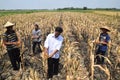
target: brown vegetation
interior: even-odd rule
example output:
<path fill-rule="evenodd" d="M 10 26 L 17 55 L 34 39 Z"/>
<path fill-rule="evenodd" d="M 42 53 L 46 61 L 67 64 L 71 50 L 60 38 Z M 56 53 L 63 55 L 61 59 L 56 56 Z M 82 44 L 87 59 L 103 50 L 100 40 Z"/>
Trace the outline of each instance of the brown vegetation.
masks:
<path fill-rule="evenodd" d="M 60 66 L 60 72 L 58 76 L 54 76 L 52 80 L 90 80 L 88 79 L 95 80 L 120 80 L 120 51 L 120 32 L 118 29 L 120 26 L 120 17 L 100 15 L 91 13 L 87 13 L 67 12 L 61 12 L 63 13 L 57 12 L 42 12 L 42 13 L 22 14 L 7 16 L 0 17 L 0 34 L 2 35 L 5 29 L 3 28 L 3 24 L 7 21 L 15 22 L 16 24 L 15 29 L 20 33 L 22 41 L 21 51 L 22 61 L 21 71 L 17 77 L 14 73 L 13 75 L 12 69 L 10 63 L 8 59 L 9 59 L 6 53 L 5 49 L 2 45 L 2 37 L 1 35 L 0 41 L 1 39 L 0 46 L 0 65 L 1 63 L 0 70 L 0 80 L 45 80 L 46 78 L 46 68 L 47 70 L 46 64 L 46 60 L 43 54 L 39 54 L 33 57 L 29 54 L 32 54 L 31 47 L 31 32 L 33 28 L 32 24 L 36 22 L 38 23 L 42 32 L 43 37 L 42 38 L 42 47 L 46 37 L 48 33 L 54 32 L 54 28 L 59 25 L 63 27 L 64 31 L 62 35 L 64 36 L 64 41 L 63 46 L 61 51 Z M 108 55 L 106 59 L 106 66 L 96 65 L 94 63 L 95 46 L 92 42 L 92 40 L 96 39 L 98 36 L 100 31 L 99 28 L 103 26 L 108 26 L 111 30 L 110 34 L 111 38 L 111 43 L 108 51 Z"/>

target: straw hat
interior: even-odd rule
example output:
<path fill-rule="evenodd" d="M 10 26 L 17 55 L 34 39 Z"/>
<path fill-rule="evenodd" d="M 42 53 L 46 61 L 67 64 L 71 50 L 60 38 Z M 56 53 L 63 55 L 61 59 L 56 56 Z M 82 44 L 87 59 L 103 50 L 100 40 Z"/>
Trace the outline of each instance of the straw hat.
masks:
<path fill-rule="evenodd" d="M 16 25 L 15 24 L 8 21 L 4 26 L 6 28 L 12 26 Z"/>
<path fill-rule="evenodd" d="M 104 26 L 99 29 L 103 30 L 104 29 L 105 30 L 109 32 L 110 32 L 110 28 L 106 26 Z"/>

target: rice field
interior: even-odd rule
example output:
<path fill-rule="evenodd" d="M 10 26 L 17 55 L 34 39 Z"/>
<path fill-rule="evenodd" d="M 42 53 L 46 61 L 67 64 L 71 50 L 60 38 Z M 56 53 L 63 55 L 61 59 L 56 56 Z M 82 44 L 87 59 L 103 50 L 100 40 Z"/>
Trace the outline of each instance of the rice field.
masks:
<path fill-rule="evenodd" d="M 109 12 L 101 12 L 103 11 L 99 12 L 91 12 L 93 13 L 88 12 L 84 13 L 80 12 L 40 12 L 25 14 L 18 14 L 1 16 L 0 19 L 0 38 L 1 42 L 0 43 L 0 80 L 46 80 L 47 66 L 46 64 L 47 62 L 45 58 L 42 53 L 37 55 L 33 57 L 31 56 L 32 52 L 31 48 L 32 44 L 31 39 L 31 32 L 34 27 L 33 28 L 33 23 L 36 22 L 38 23 L 42 32 L 42 48 L 46 37 L 48 34 L 54 32 L 54 28 L 57 26 L 62 26 L 62 27 L 64 31 L 62 34 L 64 38 L 64 42 L 61 51 L 60 66 L 59 71 L 59 75 L 53 77 L 53 80 L 120 80 L 120 51 L 120 17 L 115 17 L 116 13 L 110 11 L 110 16 L 102 15 L 105 13 L 105 14 L 109 14 Z M 15 23 L 16 23 L 14 29 L 20 33 L 21 41 L 22 39 L 21 52 L 23 66 L 21 68 L 20 73 L 15 75 L 12 71 L 12 67 L 9 60 L 6 50 L 4 46 L 2 46 L 2 34 L 4 33 L 5 29 L 3 28 L 3 24 L 4 24 L 8 21 Z M 106 66 L 104 67 L 99 65 L 95 65 L 94 62 L 95 46 L 92 42 L 93 40 L 97 38 L 100 32 L 100 27 L 102 27 L 103 26 L 108 26 L 111 30 L 110 35 L 111 39 L 111 43 L 109 47 L 108 53 L 108 57 L 106 57 Z"/>

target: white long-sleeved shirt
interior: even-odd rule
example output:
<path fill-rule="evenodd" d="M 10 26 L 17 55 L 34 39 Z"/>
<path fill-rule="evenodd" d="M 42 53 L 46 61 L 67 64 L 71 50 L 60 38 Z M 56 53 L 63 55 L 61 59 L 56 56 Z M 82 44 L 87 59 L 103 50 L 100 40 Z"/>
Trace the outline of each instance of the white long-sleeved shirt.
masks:
<path fill-rule="evenodd" d="M 49 34 L 46 39 L 44 45 L 45 48 L 48 48 L 48 55 L 49 55 L 54 51 L 57 49 L 58 50 L 57 53 L 54 54 L 52 58 L 54 58 L 58 59 L 60 56 L 60 50 L 62 45 L 63 39 L 64 38 L 60 35 L 56 38 L 55 39 L 55 34 Z"/>

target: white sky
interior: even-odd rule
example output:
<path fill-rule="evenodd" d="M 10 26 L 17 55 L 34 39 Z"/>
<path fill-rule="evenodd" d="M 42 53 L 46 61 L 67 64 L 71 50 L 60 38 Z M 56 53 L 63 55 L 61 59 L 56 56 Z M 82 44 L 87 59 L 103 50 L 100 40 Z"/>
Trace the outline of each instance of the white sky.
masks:
<path fill-rule="evenodd" d="M 85 6 L 89 8 L 119 8 L 120 10 L 120 0 L 0 0 L 0 9 L 54 9 L 58 8 L 71 7 L 76 7 L 83 8 Z"/>

